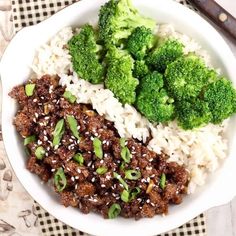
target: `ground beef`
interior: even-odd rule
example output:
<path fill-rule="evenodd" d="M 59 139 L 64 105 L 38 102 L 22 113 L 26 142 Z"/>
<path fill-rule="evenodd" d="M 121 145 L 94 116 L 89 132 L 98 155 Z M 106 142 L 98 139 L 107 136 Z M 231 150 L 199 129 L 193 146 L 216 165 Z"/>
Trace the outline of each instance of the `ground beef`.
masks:
<path fill-rule="evenodd" d="M 133 217 L 137 219 L 144 217 L 152 217 L 156 214 L 167 214 L 169 204 L 178 204 L 182 202 L 183 196 L 186 192 L 189 179 L 189 175 L 185 168 L 173 162 L 167 163 L 168 156 L 163 153 L 159 155 L 148 149 L 146 145 L 132 138 L 128 139 L 122 144 L 120 137 L 112 122 L 97 114 L 90 105 L 71 103 L 63 97 L 66 88 L 59 85 L 59 77 L 46 75 L 40 79 L 28 82 L 36 85 L 32 96 L 27 97 L 25 93 L 25 85 L 15 87 L 9 95 L 18 101 L 19 109 L 13 122 L 20 135 L 24 138 L 34 134 L 36 139 L 26 145 L 29 155 L 27 165 L 28 170 L 36 174 L 45 182 L 52 178 L 55 190 L 59 194 L 62 205 L 76 207 L 84 213 L 88 213 L 92 211 L 99 213 L 108 219 L 108 212 L 111 206 L 115 203 L 120 205 L 121 209 L 120 215 L 126 218 Z M 53 145 L 54 132 L 56 124 L 62 118 L 65 122 L 59 145 Z M 76 138 L 71 130 L 67 120 L 68 115 L 73 116 L 77 122 L 80 139 Z M 96 137 L 101 141 L 102 157 L 96 157 L 93 142 Z M 137 179 L 133 180 L 126 177 L 127 170 L 132 170 L 141 174 Z M 121 200 L 121 194 L 126 189 L 130 195 L 127 201 Z M 131 158 L 125 162 L 121 153 L 125 148 Z M 44 150 L 43 157 L 37 157 L 36 151 L 39 146 Z M 75 159 L 75 154 L 81 154 L 83 159 L 81 163 Z M 115 173 L 124 180 L 127 187 L 115 177 Z M 133 191 L 138 189 L 138 193 L 131 198 Z M 99 169 L 105 172 L 99 173 Z M 163 183 L 163 175 L 166 179 Z M 62 177 L 65 178 L 63 183 Z"/>

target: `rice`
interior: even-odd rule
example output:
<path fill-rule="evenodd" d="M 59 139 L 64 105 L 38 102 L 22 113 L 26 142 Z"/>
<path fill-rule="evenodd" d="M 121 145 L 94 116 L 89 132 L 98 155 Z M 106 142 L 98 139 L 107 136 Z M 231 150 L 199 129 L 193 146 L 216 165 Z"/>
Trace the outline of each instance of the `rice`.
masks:
<path fill-rule="evenodd" d="M 72 36 L 72 28 L 66 27 L 60 31 L 57 35 L 39 49 L 36 54 L 32 67 L 34 73 L 39 77 L 45 74 L 57 74 L 61 77 L 60 82 L 69 91 L 77 97 L 77 103 L 91 104 L 93 108 L 107 119 L 114 122 L 116 128 L 121 136 L 126 138 L 133 137 L 141 141 L 146 142 L 150 130 L 152 137 L 148 144 L 148 148 L 158 153 L 164 152 L 170 156 L 168 161 L 174 161 L 180 164 L 184 164 L 190 173 L 191 177 L 188 189 L 188 193 L 193 193 L 197 187 L 205 184 L 208 174 L 216 170 L 220 164 L 221 160 L 227 157 L 227 141 L 224 137 L 228 121 L 224 121 L 221 125 L 215 125 L 211 124 L 193 131 L 185 131 L 178 127 L 175 121 L 165 124 L 152 124 L 133 107 L 127 104 L 124 106 L 114 97 L 113 93 L 102 85 L 95 85 L 79 78 L 72 68 L 71 59 L 68 51 L 65 47 L 66 43 Z M 208 66 L 211 66 L 211 61 L 209 56 L 206 51 L 202 49 L 198 43 L 189 37 L 176 32 L 172 25 L 158 25 L 157 34 L 162 37 L 174 37 L 179 39 L 185 46 L 185 54 L 193 52 L 202 57 Z M 68 71 L 72 71 L 73 75 L 68 75 Z"/>

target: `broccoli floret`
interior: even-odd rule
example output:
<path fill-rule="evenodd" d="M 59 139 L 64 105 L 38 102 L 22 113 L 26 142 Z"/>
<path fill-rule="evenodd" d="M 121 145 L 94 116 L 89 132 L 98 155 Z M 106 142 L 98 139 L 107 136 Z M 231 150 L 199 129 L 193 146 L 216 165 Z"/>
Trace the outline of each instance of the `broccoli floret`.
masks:
<path fill-rule="evenodd" d="M 225 78 L 222 78 L 218 80 L 209 84 L 205 89 L 203 93 L 203 98 L 209 105 L 209 107 L 213 117 L 212 119 L 212 123 L 218 124 L 222 122 L 222 121 L 230 116 L 234 113 L 236 112 L 236 91 L 233 86 L 231 81 L 230 81 Z"/>
<path fill-rule="evenodd" d="M 153 19 L 147 18 L 139 14 L 136 8 L 135 9 L 130 0 L 111 0 L 100 8 L 98 26 L 99 24 L 99 29 L 100 37 L 106 44 L 110 44 L 119 45 L 123 39 L 129 38 L 128 37 L 136 27 L 143 26 L 147 28 L 153 29 L 156 25 L 156 23 Z"/>
<path fill-rule="evenodd" d="M 135 102 L 136 95 L 135 91 L 137 86 L 140 82 L 135 78 L 133 77 L 132 72 L 134 64 L 134 62 L 131 56 L 126 51 L 119 49 L 115 47 L 111 47 L 108 52 L 107 55 L 107 63 L 108 63 L 106 79 L 105 80 L 105 84 L 106 88 L 110 89 L 119 100 L 124 104 L 126 103 L 131 104 Z"/>
<path fill-rule="evenodd" d="M 149 69 L 147 65 L 146 66 L 145 61 L 141 60 L 138 60 L 134 62 L 133 76 L 136 78 L 140 79 L 142 78 L 149 73 Z"/>
<path fill-rule="evenodd" d="M 91 25 L 84 25 L 81 29 L 80 33 L 72 37 L 68 43 L 70 53 L 72 57 L 72 62 L 74 70 L 77 72 L 78 76 L 90 82 L 95 84 L 103 82 L 104 78 L 104 68 L 100 61 L 101 53 L 101 46 L 97 44 L 97 35 L 95 31 Z"/>
<path fill-rule="evenodd" d="M 151 52 L 149 54 L 147 57 L 147 64 L 151 65 L 156 70 L 161 73 L 164 73 L 166 69 L 167 65 L 174 61 L 178 58 L 182 56 L 183 56 L 183 47 L 184 47 L 182 43 L 175 39 L 168 39 L 168 40 L 160 42 L 156 48 Z"/>
<path fill-rule="evenodd" d="M 207 124 L 211 121 L 212 117 L 212 115 L 207 102 L 205 102 L 199 99 L 193 99 L 189 101 L 182 100 L 184 101 L 177 102 L 176 107 L 177 119 L 178 125 L 187 130 L 188 129 L 198 128 L 199 127 Z"/>
<path fill-rule="evenodd" d="M 199 57 L 192 55 L 180 58 L 168 65 L 165 72 L 165 76 L 168 92 L 178 100 L 182 100 L 183 99 L 187 100 L 191 98 L 197 97 L 204 86 L 210 81 L 214 80 L 213 72 L 206 67 L 204 63 Z"/>
<path fill-rule="evenodd" d="M 164 85 L 163 76 L 157 72 L 152 72 L 146 76 L 142 79 L 141 80 L 139 88 L 137 94 L 136 104 L 136 108 L 148 119 L 151 121 L 156 122 L 166 122 L 172 120 L 174 117 L 174 106 L 173 104 L 174 100 L 168 96 L 167 92 L 166 91 L 163 87 Z"/>
<path fill-rule="evenodd" d="M 127 41 L 127 50 L 131 53 L 134 58 L 139 60 L 143 59 L 146 55 L 147 51 L 153 47 L 155 39 L 151 29 L 150 29 L 143 26 L 135 28 L 131 35 L 129 37 Z"/>

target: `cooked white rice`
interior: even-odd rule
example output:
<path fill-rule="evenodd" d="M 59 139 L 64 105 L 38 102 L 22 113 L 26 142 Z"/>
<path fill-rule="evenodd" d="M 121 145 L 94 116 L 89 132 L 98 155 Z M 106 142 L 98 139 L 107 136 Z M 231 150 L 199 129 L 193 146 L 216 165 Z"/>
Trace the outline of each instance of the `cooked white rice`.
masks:
<path fill-rule="evenodd" d="M 174 161 L 185 165 L 189 171 L 191 176 L 188 192 L 193 193 L 197 187 L 204 184 L 208 174 L 216 170 L 220 163 L 221 159 L 227 158 L 227 140 L 223 137 L 227 126 L 227 120 L 221 125 L 216 125 L 210 124 L 202 128 L 192 131 L 185 131 L 178 127 L 175 121 L 171 122 L 167 125 L 161 124 L 152 124 L 144 117 L 137 112 L 134 107 L 127 105 L 123 106 L 114 96 L 112 92 L 101 85 L 94 85 L 84 80 L 77 77 L 76 73 L 67 76 L 68 70 L 72 70 L 71 58 L 68 51 L 64 46 L 73 35 L 72 28 L 67 27 L 62 30 L 46 44 L 41 47 L 37 52 L 33 63 L 32 68 L 37 77 L 41 77 L 44 74 L 58 74 L 61 78 L 60 83 L 66 86 L 66 89 L 72 92 L 77 98 L 78 103 L 92 104 L 93 108 L 97 110 L 100 115 L 104 115 L 106 119 L 113 121 L 121 137 L 133 137 L 145 142 L 149 134 L 150 129 L 153 138 L 149 143 L 148 147 L 158 153 L 162 151 L 170 156 L 169 161 Z M 168 25 L 159 25 L 157 34 L 164 37 L 169 36 L 177 38 L 185 45 L 185 53 L 194 52 L 199 55 L 205 60 L 206 64 L 210 66 L 210 58 L 206 51 L 202 50 L 200 45 L 192 39 L 187 36 L 176 32 L 172 26 Z"/>

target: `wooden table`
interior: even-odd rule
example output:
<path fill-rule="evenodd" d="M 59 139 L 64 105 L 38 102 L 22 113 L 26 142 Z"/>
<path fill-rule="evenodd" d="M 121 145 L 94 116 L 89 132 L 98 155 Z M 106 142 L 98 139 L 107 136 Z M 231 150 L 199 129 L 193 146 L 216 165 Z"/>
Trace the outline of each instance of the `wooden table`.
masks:
<path fill-rule="evenodd" d="M 3 145 L 1 138 L 1 132 L 0 134 L 0 227 L 2 223 L 12 229 L 9 233 L 0 235 L 11 235 L 34 236 L 41 235 L 37 226 L 37 218 L 34 214 L 33 204 L 33 200 L 23 188 L 15 176 L 7 160 Z M 226 205 L 214 208 L 206 212 L 207 218 L 207 236 L 236 236 L 236 197 L 233 201 Z M 11 14 L 11 7 L 10 0 L 0 0 L 0 59 L 5 48 L 11 39 L 13 34 Z M 216 0 L 234 15 L 236 16 L 236 1 L 232 0 Z M 236 46 L 226 38 L 225 38 L 235 55 L 236 57 Z"/>

